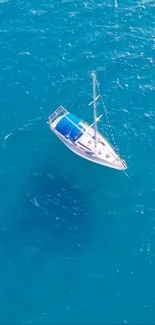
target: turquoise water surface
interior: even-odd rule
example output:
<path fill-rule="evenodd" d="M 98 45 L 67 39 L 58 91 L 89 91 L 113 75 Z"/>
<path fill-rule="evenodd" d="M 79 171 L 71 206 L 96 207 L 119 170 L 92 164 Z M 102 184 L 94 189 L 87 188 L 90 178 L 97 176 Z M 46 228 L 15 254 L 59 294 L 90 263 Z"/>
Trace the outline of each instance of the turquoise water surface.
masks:
<path fill-rule="evenodd" d="M 0 169 L 0 323 L 7 324 L 155 324 L 155 132 L 155 10 L 154 1 L 139 0 L 102 0 L 93 1 L 52 0 L 24 1 L 0 0 L 0 128 L 1 152 Z M 95 69 L 107 110 L 99 102 L 97 115 L 104 113 L 99 128 L 113 144 L 113 134 L 120 153 L 127 162 L 129 179 L 121 172 L 93 164 L 73 154 L 52 134 L 46 121 L 48 117 L 59 105 L 63 105 L 74 114 L 91 123 L 93 118 L 92 107 L 87 106 L 92 98 L 92 86 L 88 76 Z M 86 86 L 78 99 L 79 92 L 86 83 Z M 111 129 L 107 127 L 109 119 Z M 77 97 L 76 104 L 72 105 Z"/>

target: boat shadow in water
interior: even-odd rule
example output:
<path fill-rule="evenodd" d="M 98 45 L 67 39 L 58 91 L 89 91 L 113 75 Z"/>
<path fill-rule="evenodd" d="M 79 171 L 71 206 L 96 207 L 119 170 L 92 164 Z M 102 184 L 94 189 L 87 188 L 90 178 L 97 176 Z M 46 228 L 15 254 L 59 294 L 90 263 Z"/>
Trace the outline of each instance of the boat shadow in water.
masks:
<path fill-rule="evenodd" d="M 90 239 L 93 220 L 93 203 L 91 207 L 90 193 L 83 188 L 82 184 L 75 184 L 70 180 L 62 176 L 54 176 L 53 168 L 45 165 L 42 169 L 31 174 L 28 184 L 21 192 L 20 197 L 20 201 L 22 213 L 19 223 L 19 231 L 22 241 L 25 240 L 34 244 L 40 249 L 48 251 L 54 250 L 62 253 L 69 254 L 73 256 L 80 253 L 80 248 L 88 244 Z"/>

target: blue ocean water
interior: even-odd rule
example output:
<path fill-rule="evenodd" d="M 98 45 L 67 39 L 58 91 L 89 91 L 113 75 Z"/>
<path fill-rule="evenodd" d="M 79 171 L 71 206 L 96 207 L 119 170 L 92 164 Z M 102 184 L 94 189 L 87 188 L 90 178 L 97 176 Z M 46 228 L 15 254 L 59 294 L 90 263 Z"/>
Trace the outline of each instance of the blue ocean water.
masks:
<path fill-rule="evenodd" d="M 155 116 L 154 106 L 155 100 L 155 8 L 154 1 L 144 0 L 100 0 L 94 1 L 52 0 L 24 1 L 0 0 L 0 62 L 1 66 L 0 85 L 0 157 L 0 297 L 0 323 L 7 324 L 155 324 L 155 155 L 154 130 Z M 128 164 L 128 178 L 121 172 L 99 166 L 84 160 L 70 152 L 51 132 L 46 122 L 49 115 L 61 104 L 67 107 L 73 113 L 91 123 L 93 116 L 92 108 L 87 105 L 91 100 L 92 85 L 89 76 L 92 70 L 96 71 L 111 126 L 109 130 L 106 114 L 102 105 L 98 103 L 98 114 L 104 113 L 99 128 L 112 142 L 112 132 L 121 154 Z M 80 97 L 76 97 L 88 79 L 88 82 Z"/>

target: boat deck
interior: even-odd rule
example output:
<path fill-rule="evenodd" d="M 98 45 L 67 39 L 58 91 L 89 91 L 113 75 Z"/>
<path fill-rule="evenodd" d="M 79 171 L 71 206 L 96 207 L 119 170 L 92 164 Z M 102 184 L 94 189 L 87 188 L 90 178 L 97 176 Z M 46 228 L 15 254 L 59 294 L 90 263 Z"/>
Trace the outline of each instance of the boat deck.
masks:
<path fill-rule="evenodd" d="M 96 151 L 95 148 L 94 129 L 90 126 L 84 121 L 81 121 L 80 124 L 84 127 L 85 131 L 75 142 L 73 142 L 67 137 L 65 138 L 67 142 L 69 142 L 79 150 L 84 152 L 84 154 L 91 155 L 96 159 L 104 162 L 108 164 L 117 166 L 121 168 L 125 167 L 124 163 L 117 154 L 112 147 L 108 142 L 104 136 L 102 136 L 97 130 L 97 136 Z M 57 133 L 56 128 L 57 123 L 61 120 L 62 116 L 61 117 L 57 117 L 50 125 L 51 129 L 56 133 Z M 59 136 L 62 138 L 61 134 Z"/>
<path fill-rule="evenodd" d="M 88 126 L 86 123 L 82 122 L 81 123 L 84 127 L 86 130 L 86 132 L 75 142 L 80 146 L 84 146 L 89 150 L 93 152 L 96 152 L 96 156 L 97 157 L 100 159 L 108 160 L 109 163 L 114 163 L 116 159 L 117 160 L 118 160 L 118 156 L 117 155 L 108 143 L 106 139 L 98 132 L 97 131 L 97 136 L 96 151 L 95 150 L 95 144 L 94 133 L 94 129 Z"/>

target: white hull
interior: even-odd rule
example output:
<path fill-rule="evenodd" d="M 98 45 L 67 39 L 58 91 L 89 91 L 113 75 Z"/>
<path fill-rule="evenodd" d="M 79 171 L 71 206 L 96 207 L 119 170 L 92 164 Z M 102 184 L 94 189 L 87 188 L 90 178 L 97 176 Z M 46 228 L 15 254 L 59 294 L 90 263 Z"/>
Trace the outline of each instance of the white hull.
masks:
<path fill-rule="evenodd" d="M 108 142 L 104 136 L 97 131 L 96 136 L 97 142 L 95 142 L 94 135 L 94 129 L 89 125 L 85 122 L 80 120 L 80 124 L 76 125 L 73 120 L 69 119 L 70 113 L 62 107 L 59 107 L 49 118 L 49 124 L 51 129 L 60 140 L 73 152 L 83 158 L 100 165 L 119 170 L 125 170 L 127 167 L 125 162 L 119 156 Z M 72 131 L 66 133 L 66 127 L 73 128 Z M 72 133 L 76 128 L 77 134 L 73 136 Z M 71 115 L 71 118 L 76 118 L 75 116 Z M 63 111 L 63 115 L 60 115 Z"/>
<path fill-rule="evenodd" d="M 123 168 L 122 164 L 119 166 L 110 164 L 103 160 L 99 159 L 95 157 L 91 157 L 86 154 L 82 152 L 80 152 L 82 151 L 77 149 L 79 148 L 75 148 L 75 146 L 68 142 L 64 140 L 64 139 L 57 135 L 60 140 L 74 153 L 80 156 L 80 157 L 95 163 L 103 166 L 119 170 L 123 170 L 127 168 Z"/>

